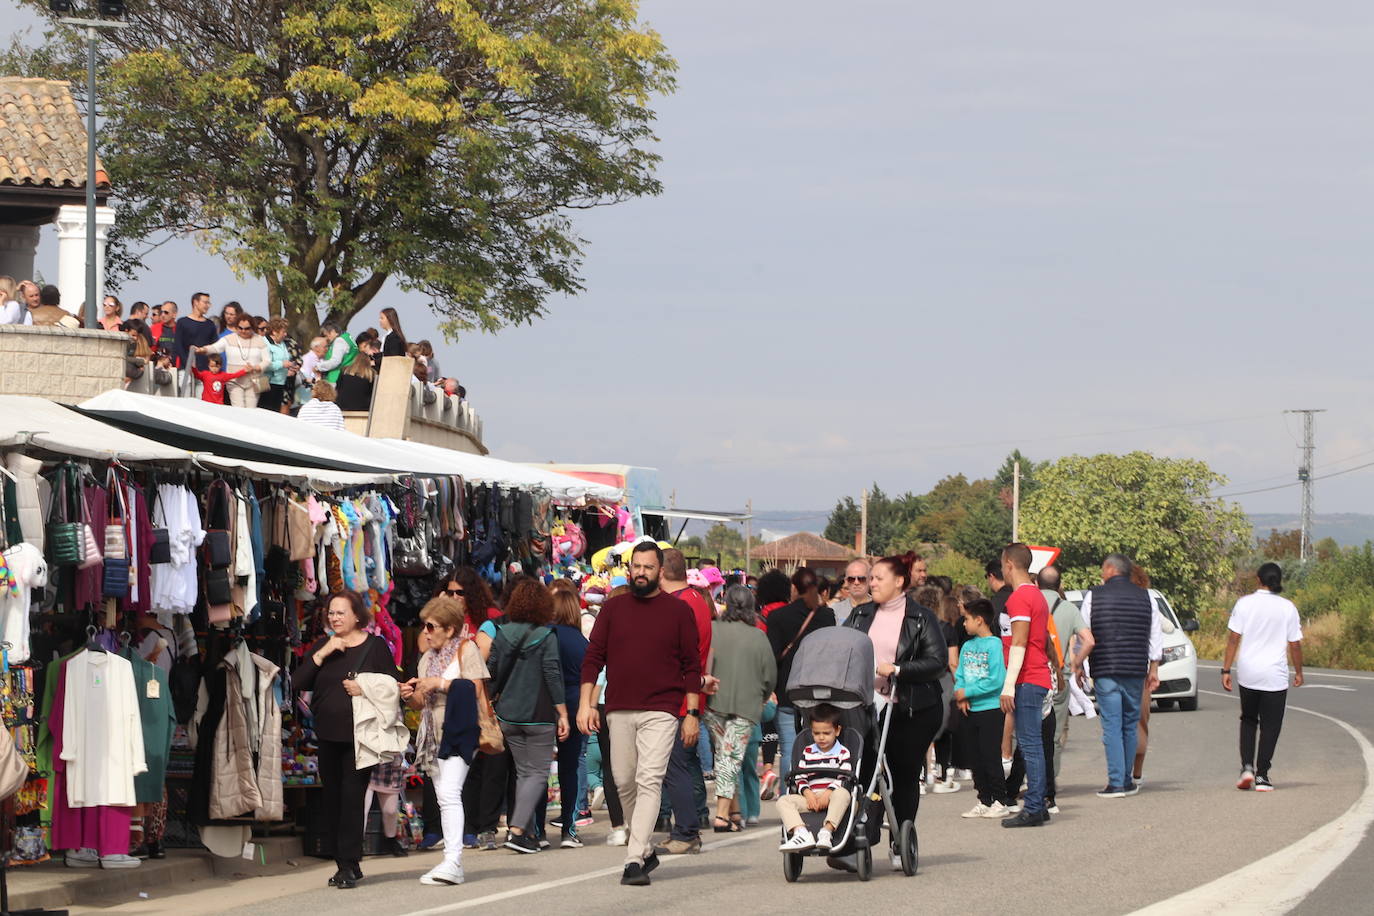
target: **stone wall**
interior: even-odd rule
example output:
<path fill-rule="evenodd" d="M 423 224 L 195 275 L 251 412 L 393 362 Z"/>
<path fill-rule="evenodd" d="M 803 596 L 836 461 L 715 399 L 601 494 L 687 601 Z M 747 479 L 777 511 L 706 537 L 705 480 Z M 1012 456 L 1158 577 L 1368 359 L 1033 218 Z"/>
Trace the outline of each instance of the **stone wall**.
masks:
<path fill-rule="evenodd" d="M 114 331 L 2 325 L 0 329 L 0 394 L 40 396 L 63 404 L 76 404 L 109 390 L 123 387 L 127 336 Z"/>

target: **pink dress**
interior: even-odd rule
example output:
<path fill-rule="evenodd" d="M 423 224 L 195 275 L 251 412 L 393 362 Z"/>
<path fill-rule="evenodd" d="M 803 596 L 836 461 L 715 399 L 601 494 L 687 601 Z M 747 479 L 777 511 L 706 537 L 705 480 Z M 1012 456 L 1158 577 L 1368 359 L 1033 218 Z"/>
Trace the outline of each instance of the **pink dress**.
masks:
<path fill-rule="evenodd" d="M 67 663 L 64 659 L 59 670 L 48 726 L 53 740 L 52 758 L 54 774 L 52 793 L 52 849 L 93 848 L 100 856 L 128 854 L 130 846 L 130 827 L 133 808 L 105 806 L 78 808 L 69 808 L 66 780 L 66 763 L 61 757 L 63 746 L 63 716 L 65 704 L 65 671 Z"/>

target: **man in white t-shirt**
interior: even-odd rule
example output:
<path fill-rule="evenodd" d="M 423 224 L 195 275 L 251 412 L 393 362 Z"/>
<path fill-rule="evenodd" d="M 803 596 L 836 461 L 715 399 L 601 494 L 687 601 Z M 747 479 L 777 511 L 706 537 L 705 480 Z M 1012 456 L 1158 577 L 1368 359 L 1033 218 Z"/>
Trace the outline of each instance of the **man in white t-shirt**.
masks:
<path fill-rule="evenodd" d="M 1241 705 L 1240 745 L 1242 771 L 1236 787 L 1242 790 L 1273 791 L 1269 771 L 1284 717 L 1289 679 L 1288 663 L 1290 658 L 1295 672 L 1293 682 L 1298 688 L 1303 685 L 1301 638 L 1302 634 L 1298 610 L 1292 602 L 1279 596 L 1283 573 L 1276 563 L 1264 563 L 1256 573 L 1261 586 L 1255 593 L 1241 598 L 1234 607 L 1228 625 L 1228 640 L 1221 674 L 1223 687 L 1229 692 L 1232 688 L 1232 666 L 1236 664 L 1235 679 L 1239 684 Z"/>

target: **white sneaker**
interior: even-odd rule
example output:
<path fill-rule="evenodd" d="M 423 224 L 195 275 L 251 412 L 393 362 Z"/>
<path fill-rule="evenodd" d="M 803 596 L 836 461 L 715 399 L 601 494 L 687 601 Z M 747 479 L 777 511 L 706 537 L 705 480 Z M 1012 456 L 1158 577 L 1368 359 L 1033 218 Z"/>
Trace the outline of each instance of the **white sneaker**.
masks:
<path fill-rule="evenodd" d="M 1002 760 L 1002 765 L 1004 776 L 1004 778 L 1009 777 L 1013 764 L 1013 758 L 1004 757 Z"/>
<path fill-rule="evenodd" d="M 996 801 L 990 806 L 988 806 L 986 811 L 981 817 L 992 819 L 999 819 L 1007 817 L 1012 813 L 1010 809 L 1001 802 Z"/>
<path fill-rule="evenodd" d="M 980 818 L 988 816 L 989 807 L 984 805 L 980 802 L 960 816 L 964 818 Z"/>
<path fill-rule="evenodd" d="M 919 784 L 919 792 L 920 796 L 925 796 L 928 792 L 927 784 L 923 780 Z"/>
<path fill-rule="evenodd" d="M 1046 810 L 1048 814 L 1052 815 L 1056 815 L 1060 814 L 1060 809 L 1057 803 L 1048 806 Z"/>
<path fill-rule="evenodd" d="M 829 852 L 833 845 L 833 837 L 832 832 L 828 829 L 822 828 L 816 836 L 815 846 L 818 851 L 825 852 Z"/>
<path fill-rule="evenodd" d="M 779 847 L 779 851 L 788 852 L 803 852 L 813 850 L 817 845 L 816 840 L 804 826 L 794 831 Z"/>
<path fill-rule="evenodd" d="M 65 866 L 74 868 L 98 868 L 100 864 L 100 858 L 94 849 L 83 848 L 81 849 L 67 851 L 64 858 Z"/>
<path fill-rule="evenodd" d="M 898 871 L 902 870 L 902 863 L 900 853 L 895 849 L 890 852 L 890 863 L 894 871 Z"/>
<path fill-rule="evenodd" d="M 141 860 L 133 856 L 121 854 L 109 855 L 100 857 L 100 867 L 103 869 L 130 869 L 139 867 L 142 863 Z"/>
<path fill-rule="evenodd" d="M 418 879 L 422 884 L 434 886 L 446 886 L 463 884 L 465 879 L 461 866 L 452 866 L 445 860 Z"/>
<path fill-rule="evenodd" d="M 950 780 L 938 782 L 932 787 L 932 791 L 936 794 L 947 794 L 959 791 L 960 787 L 960 783 Z"/>
<path fill-rule="evenodd" d="M 1019 814 L 1023 810 L 1023 806 L 1018 803 L 1013 805 L 1007 806 L 1006 811 L 1012 815 Z"/>
<path fill-rule="evenodd" d="M 970 781 L 974 778 L 971 770 L 965 769 L 957 770 L 955 774 L 955 778 L 962 781 Z"/>
<path fill-rule="evenodd" d="M 627 828 L 622 826 L 614 828 L 610 831 L 606 842 L 608 846 L 627 846 L 628 842 L 628 832 Z"/>
<path fill-rule="evenodd" d="M 603 787 L 599 786 L 594 789 L 590 801 L 589 810 L 602 810 L 604 807 L 605 795 Z"/>

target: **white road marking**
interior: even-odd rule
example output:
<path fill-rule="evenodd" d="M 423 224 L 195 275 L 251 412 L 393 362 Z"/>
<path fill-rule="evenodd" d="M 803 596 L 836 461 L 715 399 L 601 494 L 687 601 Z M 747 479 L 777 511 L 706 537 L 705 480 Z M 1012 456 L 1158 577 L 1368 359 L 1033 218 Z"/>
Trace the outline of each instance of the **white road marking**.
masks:
<path fill-rule="evenodd" d="M 1335 685 L 1317 684 L 1304 684 L 1303 688 L 1297 688 L 1302 690 L 1313 689 L 1327 689 L 1348 692 L 1358 692 L 1358 688 Z"/>
<path fill-rule="evenodd" d="M 624 868 L 623 863 L 618 865 L 492 894 L 404 914 L 404 916 L 436 916 L 518 897 L 589 880 L 621 874 Z M 776 830 L 763 829 L 752 831 L 745 835 L 703 844 L 702 851 L 707 852 L 765 838 L 777 841 L 778 835 Z M 677 862 L 695 857 L 691 856 L 676 856 L 662 859 L 660 869 L 674 866 Z"/>
<path fill-rule="evenodd" d="M 1358 848 L 1374 820 L 1374 746 L 1358 729 L 1341 719 L 1301 707 L 1289 706 L 1289 710 L 1314 716 L 1336 724 L 1350 735 L 1359 747 L 1365 766 L 1365 789 L 1359 797 L 1343 814 L 1281 850 L 1204 885 L 1137 911 L 1135 916 L 1179 916 L 1183 914 L 1284 914 L 1299 904 Z M 1208 690 L 1203 692 L 1213 696 L 1236 699 L 1230 695 Z"/>
<path fill-rule="evenodd" d="M 1367 681 L 1374 681 L 1374 676 L 1325 673 L 1309 671 L 1304 672 L 1305 679 L 1309 679 L 1314 677 L 1348 679 Z M 1222 666 L 1216 665 L 1198 664 L 1199 669 L 1219 671 Z"/>

